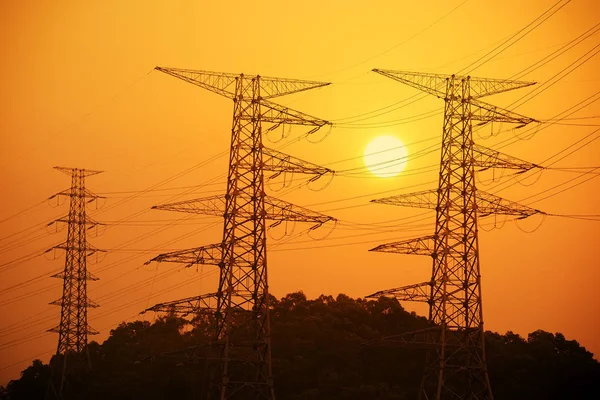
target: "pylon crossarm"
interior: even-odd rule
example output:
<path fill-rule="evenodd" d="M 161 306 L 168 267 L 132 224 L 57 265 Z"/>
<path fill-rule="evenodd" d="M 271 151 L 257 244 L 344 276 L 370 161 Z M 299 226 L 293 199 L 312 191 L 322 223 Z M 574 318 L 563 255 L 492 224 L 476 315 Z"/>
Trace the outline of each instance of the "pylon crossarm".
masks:
<path fill-rule="evenodd" d="M 483 191 L 477 190 L 477 208 L 480 216 L 485 216 L 493 214 L 514 215 L 523 218 L 543 212 L 539 210 L 513 202 Z M 419 192 L 379 199 L 371 200 L 371 202 L 399 206 L 406 206 L 432 209 L 436 209 L 437 194 L 435 190 Z M 452 202 L 448 208 L 452 210 L 457 210 L 461 209 L 459 204 Z"/>
<path fill-rule="evenodd" d="M 422 282 L 397 288 L 380 291 L 367 296 L 365 298 L 393 297 L 400 301 L 406 301 L 429 302 L 430 298 L 430 291 L 432 284 L 431 282 Z"/>
<path fill-rule="evenodd" d="M 46 250 L 46 254 L 47 253 L 55 249 L 58 249 L 68 251 L 87 252 L 86 255 L 88 257 L 98 252 L 107 252 L 104 250 L 100 250 L 93 246 L 88 243 L 86 243 L 85 247 L 80 247 L 71 244 L 67 242 L 63 242 Z"/>
<path fill-rule="evenodd" d="M 88 324 L 86 334 L 89 335 L 96 335 L 100 332 L 94 329 L 90 326 Z M 56 326 L 58 327 L 51 328 L 47 330 L 47 332 L 58 333 L 62 332 L 61 331 L 60 326 Z"/>
<path fill-rule="evenodd" d="M 86 271 L 86 280 L 92 281 L 96 281 L 100 279 L 89 271 Z M 65 278 L 65 274 L 64 271 L 62 271 L 60 272 L 52 275 L 49 277 L 63 279 Z"/>
<path fill-rule="evenodd" d="M 66 189 L 53 195 L 48 198 L 48 200 L 51 200 L 57 197 L 62 196 L 69 197 L 73 197 L 75 196 L 81 198 L 89 199 L 88 203 L 89 202 L 93 200 L 102 198 L 106 198 L 105 196 L 101 196 L 94 193 L 87 189 L 85 189 L 81 192 L 77 193 L 73 193 L 70 189 Z"/>
<path fill-rule="evenodd" d="M 220 265 L 222 258 L 222 246 L 221 242 L 216 244 L 213 244 L 196 248 L 165 253 L 161 254 L 146 262 L 145 264 L 148 264 L 152 262 L 163 262 L 180 263 L 185 264 L 185 267 L 189 267 L 200 264 L 207 265 Z"/>
<path fill-rule="evenodd" d="M 330 85 L 330 82 L 322 82 L 283 78 L 265 77 L 261 76 L 260 79 L 261 101 L 272 98 L 291 94 L 313 89 Z"/>
<path fill-rule="evenodd" d="M 434 235 L 433 235 L 411 239 L 383 244 L 369 250 L 369 251 L 394 253 L 407 254 L 420 255 L 433 256 L 434 252 Z"/>
<path fill-rule="evenodd" d="M 170 68 L 156 66 L 154 69 L 195 85 L 223 96 L 228 98 L 233 99 L 235 95 L 235 89 L 236 81 L 239 77 L 239 74 L 234 74 L 206 71 L 186 69 Z"/>
<path fill-rule="evenodd" d="M 544 168 L 536 164 L 529 162 L 520 159 L 474 143 L 473 148 L 473 165 L 480 168 L 485 169 L 493 168 L 514 169 L 520 170 L 523 172 L 536 168 Z"/>
<path fill-rule="evenodd" d="M 88 325 L 87 330 L 87 334 L 90 335 L 98 335 L 99 333 L 99 331 L 95 330 L 95 329 Z"/>
<path fill-rule="evenodd" d="M 142 314 L 150 311 L 155 312 L 163 312 L 172 313 L 184 316 L 194 313 L 198 313 L 202 310 L 215 310 L 218 297 L 218 293 L 210 293 L 197 296 L 195 296 L 169 302 L 159 303 L 141 312 Z"/>
<path fill-rule="evenodd" d="M 369 341 L 362 344 L 367 346 L 395 344 L 401 346 L 409 346 L 419 348 L 425 348 L 429 349 L 439 347 L 439 344 L 435 341 L 434 336 L 439 334 L 440 328 L 437 326 L 418 330 L 404 333 L 397 335 L 388 336 Z"/>
<path fill-rule="evenodd" d="M 86 306 L 92 308 L 98 308 L 99 306 L 99 304 L 98 303 L 94 301 L 89 298 L 87 298 L 86 301 Z"/>
<path fill-rule="evenodd" d="M 334 174 L 333 170 L 323 167 L 317 165 L 272 149 L 264 147 L 263 150 L 263 171 L 270 171 L 280 173 L 284 172 L 293 173 L 312 174 L 320 176 L 329 173 Z"/>
<path fill-rule="evenodd" d="M 53 168 L 66 174 L 70 176 L 77 175 L 75 174 L 81 175 L 84 177 L 90 176 L 102 173 L 104 171 L 96 170 L 82 169 L 66 167 L 58 166 L 53 167 Z"/>
<path fill-rule="evenodd" d="M 164 210 L 181 212 L 210 215 L 222 216 L 225 209 L 225 196 L 221 195 L 217 195 L 208 197 L 195 199 L 172 203 L 153 206 L 152 209 Z"/>
<path fill-rule="evenodd" d="M 322 224 L 335 219 L 332 217 L 324 215 L 276 198 L 265 196 L 265 218 L 270 220 L 283 221 L 313 222 L 318 224 Z M 222 216 L 225 209 L 225 197 L 221 195 L 162 205 L 151 207 L 157 209 L 193 213 Z M 245 208 L 241 208 L 236 211 L 236 215 L 247 217 L 252 217 L 251 211 Z"/>
<path fill-rule="evenodd" d="M 176 359 L 179 362 L 186 362 L 197 363 L 199 359 L 207 359 L 207 357 L 198 357 L 196 354 L 196 350 L 200 348 L 206 348 L 211 346 L 208 343 L 203 345 L 196 345 L 181 349 L 169 351 L 151 355 L 136 361 L 135 363 L 137 364 L 148 361 L 153 362 L 158 358 L 166 358 L 168 357 Z"/>
<path fill-rule="evenodd" d="M 279 78 L 252 76 L 250 75 L 246 77 L 242 74 L 223 73 L 217 72 L 197 70 L 173 68 L 162 67 L 156 66 L 155 70 L 165 73 L 228 98 L 234 98 L 236 81 L 243 78 L 251 80 L 260 79 L 261 99 L 267 99 L 299 92 L 329 85 L 331 83 Z"/>
<path fill-rule="evenodd" d="M 471 114 L 470 116 L 472 121 L 480 121 L 485 123 L 490 122 L 494 122 L 513 123 L 520 124 L 521 127 L 533 122 L 539 122 L 534 119 L 484 102 L 479 100 L 470 100 L 471 108 Z"/>
<path fill-rule="evenodd" d="M 92 300 L 88 298 L 86 298 L 85 301 L 85 306 L 89 308 L 95 308 L 99 307 L 99 304 Z M 48 303 L 48 304 L 53 305 L 62 306 L 63 304 L 63 299 L 61 298 Z"/>
<path fill-rule="evenodd" d="M 91 229 L 95 226 L 101 225 L 105 225 L 102 223 L 100 223 L 96 221 L 92 218 L 86 215 L 84 220 L 78 220 L 79 216 L 78 215 L 74 215 L 72 219 L 69 219 L 69 215 L 65 215 L 47 224 L 47 226 L 51 226 L 53 224 L 57 222 L 67 223 L 71 222 L 79 224 L 80 223 L 87 225 L 87 229 Z"/>
<path fill-rule="evenodd" d="M 99 278 L 90 272 L 88 271 L 86 271 L 86 280 L 95 281 L 99 280 Z"/>
<path fill-rule="evenodd" d="M 373 71 L 380 74 L 440 98 L 445 98 L 447 82 L 451 80 L 458 82 L 469 80 L 470 92 L 470 99 L 475 99 L 533 85 L 536 83 L 534 82 L 516 81 L 500 79 L 492 79 L 455 75 L 450 75 L 387 70 L 373 69 Z"/>
<path fill-rule="evenodd" d="M 485 216 L 493 214 L 511 215 L 519 217 L 519 219 L 526 218 L 532 215 L 539 214 L 545 214 L 544 212 L 500 197 L 480 190 L 477 193 L 477 200 L 478 214 L 481 216 Z"/>
<path fill-rule="evenodd" d="M 265 196 L 265 211 L 267 219 L 279 221 L 289 221 L 306 222 L 318 224 L 323 224 L 329 221 L 335 221 L 335 218 L 316 212 L 270 196 Z"/>
<path fill-rule="evenodd" d="M 444 98 L 445 96 L 447 80 L 447 76 L 435 74 L 427 74 L 404 71 L 398 71 L 377 69 L 373 69 L 372 71 L 422 91 L 426 93 L 431 94 L 439 98 Z"/>
<path fill-rule="evenodd" d="M 89 199 L 88 203 L 92 202 L 92 200 L 99 199 L 106 199 L 106 196 L 101 196 L 93 192 L 88 189 L 85 189 L 85 197 Z"/>
<path fill-rule="evenodd" d="M 398 206 L 407 206 L 420 208 L 433 209 L 436 207 L 437 197 L 437 191 L 432 189 L 424 191 L 393 196 L 385 198 L 370 200 L 374 203 L 386 204 Z"/>
<path fill-rule="evenodd" d="M 474 99 L 509 91 L 534 85 L 537 82 L 508 80 L 502 79 L 494 79 L 471 77 L 470 80 L 470 91 L 471 99 Z"/>
<path fill-rule="evenodd" d="M 271 102 L 264 100 L 260 100 L 261 107 L 261 114 L 260 118 L 263 123 L 270 123 L 275 124 L 275 127 L 286 124 L 291 125 L 296 125 L 313 126 L 319 128 L 328 125 L 332 125 L 331 122 L 318 118 L 309 115 L 293 109 Z M 241 119 L 250 118 L 250 116 L 244 117 Z M 270 128 L 266 130 L 271 130 L 274 128 Z"/>

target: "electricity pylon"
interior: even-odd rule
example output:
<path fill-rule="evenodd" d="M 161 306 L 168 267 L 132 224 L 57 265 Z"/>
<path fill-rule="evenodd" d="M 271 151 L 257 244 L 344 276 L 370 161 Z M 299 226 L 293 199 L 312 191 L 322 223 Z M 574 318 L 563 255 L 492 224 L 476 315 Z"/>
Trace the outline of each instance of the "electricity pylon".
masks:
<path fill-rule="evenodd" d="M 445 103 L 439 182 L 438 189 L 372 200 L 378 203 L 434 209 L 436 213 L 435 233 L 429 236 L 381 245 L 370 250 L 377 251 L 431 256 L 433 260 L 431 279 L 426 282 L 378 292 L 366 297 L 392 296 L 402 301 L 421 301 L 429 304 L 429 320 L 431 327 L 421 331 L 399 335 L 391 340 L 399 343 L 424 345 L 428 349 L 419 396 L 422 400 L 470 399 L 493 400 L 488 375 L 485 356 L 478 235 L 478 217 L 493 214 L 513 215 L 520 219 L 542 212 L 475 189 L 475 171 L 490 168 L 507 168 L 525 171 L 539 166 L 474 144 L 472 134 L 472 120 L 483 124 L 496 121 L 525 125 L 535 120 L 483 102 L 482 97 L 532 85 L 527 82 L 383 70 L 374 69 L 375 72 L 443 99 Z"/>
<path fill-rule="evenodd" d="M 49 304 L 61 306 L 61 314 L 59 326 L 48 330 L 59 334 L 56 356 L 63 355 L 63 364 L 59 388 L 54 394 L 61 399 L 67 372 L 67 356 L 74 355 L 90 367 L 89 354 L 81 354 L 87 348 L 88 336 L 99 333 L 88 325 L 87 309 L 99 306 L 87 297 L 87 280 L 99 280 L 87 270 L 87 258 L 98 250 L 87 242 L 86 231 L 98 224 L 86 214 L 86 204 L 100 197 L 85 188 L 85 177 L 103 172 L 99 171 L 72 168 L 53 167 L 71 177 L 71 188 L 50 197 L 64 196 L 70 198 L 69 214 L 53 222 L 67 224 L 67 240 L 51 249 L 60 249 L 65 251 L 65 265 L 63 271 L 52 276 L 63 280 L 63 289 L 61 298 Z"/>
<path fill-rule="evenodd" d="M 292 124 L 312 127 L 308 135 L 331 123 L 271 102 L 272 98 L 329 85 L 327 83 L 167 68 L 155 67 L 160 71 L 226 97 L 233 100 L 233 119 L 226 194 L 153 207 L 158 209 L 220 216 L 224 217 L 223 240 L 217 244 L 159 255 L 150 261 L 217 265 L 220 269 L 218 292 L 156 305 L 148 310 L 186 313 L 210 310 L 217 322 L 211 358 L 217 359 L 216 373 L 211 386 L 205 394 L 207 398 L 232 399 L 275 399 L 272 376 L 267 268 L 266 219 L 275 220 L 274 226 L 282 221 L 296 221 L 314 223 L 315 227 L 334 219 L 266 195 L 264 189 L 264 172 L 272 172 L 276 175 L 285 172 L 312 174 L 314 179 L 333 171 L 265 147 L 262 142 L 263 123 L 270 125 L 267 131 L 282 125 Z"/>

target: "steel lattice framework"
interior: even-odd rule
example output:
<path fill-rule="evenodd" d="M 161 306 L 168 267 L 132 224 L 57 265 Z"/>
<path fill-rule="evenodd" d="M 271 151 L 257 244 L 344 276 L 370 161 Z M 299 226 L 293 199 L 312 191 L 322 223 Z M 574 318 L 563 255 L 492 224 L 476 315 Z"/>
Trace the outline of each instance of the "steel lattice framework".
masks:
<path fill-rule="evenodd" d="M 280 221 L 289 220 L 313 223 L 315 227 L 334 219 L 266 195 L 264 189 L 264 171 L 272 172 L 277 175 L 283 172 L 291 172 L 315 175 L 313 179 L 333 171 L 265 147 L 262 142 L 263 124 L 269 124 L 269 131 L 280 125 L 296 124 L 311 127 L 309 134 L 331 123 L 271 102 L 272 98 L 329 85 L 326 83 L 169 68 L 155 67 L 160 71 L 233 100 L 233 118 L 226 194 L 154 207 L 159 209 L 222 216 L 224 221 L 222 242 L 216 244 L 159 255 L 150 261 L 217 265 L 220 269 L 218 292 L 156 305 L 148 310 L 176 312 L 187 314 L 210 310 L 216 321 L 216 333 L 210 358 L 218 360 L 215 377 L 206 397 L 223 399 L 275 399 L 272 376 L 266 246 L 266 219 Z"/>
<path fill-rule="evenodd" d="M 63 279 L 63 289 L 61 298 L 49 304 L 61 306 L 60 324 L 48 331 L 58 333 L 59 336 L 56 355 L 62 354 L 65 361 L 62 372 L 58 396 L 61 397 L 66 373 L 66 358 L 68 353 L 81 353 L 87 345 L 88 335 L 94 335 L 98 333 L 88 325 L 87 309 L 99 306 L 87 297 L 87 281 L 99 279 L 87 270 L 87 258 L 98 250 L 89 244 L 86 236 L 87 230 L 96 225 L 96 222 L 86 215 L 86 203 L 96 199 L 99 197 L 85 188 L 85 177 L 102 173 L 99 171 L 60 167 L 54 168 L 71 176 L 71 188 L 61 192 L 51 197 L 64 196 L 70 198 L 69 214 L 54 221 L 67 224 L 67 238 L 65 242 L 54 247 L 65 251 L 65 265 L 63 271 L 51 277 Z"/>
<path fill-rule="evenodd" d="M 439 182 L 437 189 L 371 201 L 378 203 L 436 209 L 435 233 L 429 236 L 381 245 L 370 250 L 377 251 L 431 256 L 433 260 L 431 279 L 426 282 L 378 292 L 367 297 L 393 296 L 402 301 L 419 301 L 428 303 L 431 328 L 417 332 L 411 332 L 384 340 L 400 343 L 422 345 L 428 348 L 419 398 L 429 400 L 465 399 L 493 400 L 488 375 L 485 356 L 478 235 L 478 215 L 503 214 L 523 218 L 542 212 L 475 189 L 475 174 L 477 170 L 492 168 L 511 168 L 525 171 L 539 166 L 474 144 L 472 134 L 472 121 L 485 122 L 499 121 L 524 125 L 535 120 L 485 103 L 479 98 L 527 86 L 535 83 L 469 77 L 383 70 L 374 69 L 380 74 L 443 99 L 445 103 Z"/>

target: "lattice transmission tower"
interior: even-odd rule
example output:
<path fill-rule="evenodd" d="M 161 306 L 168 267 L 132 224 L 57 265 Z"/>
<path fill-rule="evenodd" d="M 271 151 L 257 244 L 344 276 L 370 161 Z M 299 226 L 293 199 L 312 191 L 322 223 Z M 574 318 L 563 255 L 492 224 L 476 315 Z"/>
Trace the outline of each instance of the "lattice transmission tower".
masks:
<path fill-rule="evenodd" d="M 402 344 L 423 345 L 427 350 L 424 373 L 418 399 L 434 400 L 462 399 L 493 400 L 486 364 L 481 293 L 481 280 L 478 235 L 478 217 L 494 214 L 515 215 L 518 219 L 542 212 L 476 189 L 475 180 L 476 171 L 491 168 L 506 168 L 525 171 L 539 166 L 475 144 L 472 135 L 472 121 L 483 124 L 495 121 L 525 125 L 536 120 L 480 101 L 482 97 L 532 85 L 528 82 L 383 70 L 374 69 L 377 73 L 443 99 L 445 104 L 439 176 L 439 185 L 437 189 L 373 200 L 377 203 L 424 208 L 436 210 L 435 233 L 429 236 L 381 245 L 370 251 L 424 255 L 431 256 L 433 260 L 431 279 L 426 282 L 377 292 L 367 297 L 392 296 L 402 301 L 428 302 L 430 327 L 422 331 L 406 333 L 387 339 Z"/>
<path fill-rule="evenodd" d="M 221 216 L 224 220 L 222 242 L 211 245 L 159 255 L 150 261 L 216 265 L 220 268 L 219 282 L 217 292 L 157 305 L 147 310 L 173 312 L 185 314 L 207 311 L 215 318 L 216 330 L 209 358 L 216 360 L 210 385 L 204 395 L 211 399 L 275 399 L 272 376 L 267 265 L 266 220 L 275 220 L 274 225 L 286 221 L 310 222 L 318 226 L 334 219 L 267 195 L 264 190 L 265 172 L 271 172 L 276 176 L 283 172 L 314 174 L 313 180 L 333 171 L 263 146 L 262 133 L 283 125 L 302 125 L 311 127 L 308 135 L 331 123 L 271 102 L 273 98 L 324 86 L 328 83 L 200 71 L 155 67 L 160 71 L 233 100 L 233 118 L 226 194 L 153 207 L 158 209 Z M 269 126 L 263 132 L 263 124 Z"/>
<path fill-rule="evenodd" d="M 98 250 L 87 242 L 87 231 L 98 224 L 86 214 L 86 204 L 100 197 L 85 188 L 85 178 L 103 172 L 91 170 L 61 167 L 53 167 L 71 177 L 71 187 L 51 197 L 51 198 L 63 196 L 68 197 L 70 203 L 68 215 L 60 218 L 53 222 L 67 224 L 67 236 L 66 241 L 52 248 L 64 250 L 65 254 L 65 262 L 63 271 L 52 276 L 63 280 L 62 297 L 49 304 L 61 306 L 60 322 L 58 326 L 48 330 L 59 334 L 56 356 L 63 355 L 63 364 L 59 388 L 53 388 L 55 396 L 62 398 L 66 375 L 68 374 L 67 361 L 67 356 L 73 356 L 89 368 L 90 362 L 86 347 L 88 343 L 88 335 L 94 335 L 99 333 L 88 325 L 88 309 L 99 306 L 87 297 L 87 281 L 99 279 L 87 270 L 87 258 Z"/>

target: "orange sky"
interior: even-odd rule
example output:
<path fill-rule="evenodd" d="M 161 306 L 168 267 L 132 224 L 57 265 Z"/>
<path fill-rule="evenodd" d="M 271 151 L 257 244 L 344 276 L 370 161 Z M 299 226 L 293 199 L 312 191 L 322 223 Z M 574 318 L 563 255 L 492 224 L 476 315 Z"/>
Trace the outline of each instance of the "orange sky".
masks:
<path fill-rule="evenodd" d="M 157 65 L 334 82 L 329 87 L 279 99 L 280 103 L 324 119 L 335 120 L 370 112 L 412 96 L 419 92 L 369 71 L 374 68 L 450 73 L 461 70 L 554 5 L 554 0 L 517 1 L 451 0 L 430 2 L 384 1 L 350 7 L 342 1 L 257 1 L 250 7 L 237 2 L 60 1 L 3 2 L 0 14 L 2 105 L 0 109 L 0 170 L 2 195 L 0 215 L 0 384 L 14 378 L 36 356 L 46 361 L 55 350 L 58 336 L 44 331 L 58 324 L 59 308 L 47 304 L 61 296 L 61 281 L 45 277 L 62 268 L 63 258 L 53 261 L 41 256 L 11 267 L 6 263 L 64 241 L 66 230 L 50 235 L 44 223 L 67 212 L 66 203 L 55 209 L 44 203 L 9 220 L 5 219 L 70 186 L 69 178 L 51 168 L 58 164 L 106 171 L 88 179 L 88 188 L 109 198 L 89 214 L 109 226 L 89 241 L 97 247 L 111 249 L 103 261 L 87 267 L 101 279 L 89 284 L 89 296 L 102 306 L 89 312 L 91 326 L 102 332 L 96 339 L 103 341 L 111 328 L 155 303 L 216 290 L 216 269 L 207 265 L 191 271 L 169 264 L 143 266 L 143 262 L 164 251 L 220 242 L 223 221 L 212 217 L 195 217 L 173 225 L 183 215 L 149 209 L 152 205 L 224 192 L 232 108 L 231 101 L 152 70 Z M 270 195 L 335 216 L 341 221 L 330 236 L 328 227 L 311 233 L 319 242 L 304 234 L 284 243 L 281 235 L 302 232 L 307 226 L 281 225 L 268 233 L 270 291 L 277 296 L 302 289 L 309 297 L 342 292 L 357 298 L 382 289 L 428 280 L 431 259 L 366 251 L 377 244 L 434 233 L 434 212 L 367 203 L 373 198 L 434 188 L 440 152 L 423 150 L 441 142 L 443 101 L 429 97 L 399 109 L 349 125 L 338 124 L 321 143 L 293 142 L 284 151 L 309 161 L 341 170 L 362 167 L 361 153 L 373 137 L 392 134 L 408 145 L 409 154 L 425 151 L 427 156 L 410 158 L 403 174 L 395 178 L 376 178 L 364 170 L 353 176 L 341 173 L 327 186 L 319 181 L 288 193 L 279 179 L 267 186 Z M 600 355 L 598 244 L 600 224 L 590 221 L 536 216 L 516 224 L 501 217 L 481 220 L 480 238 L 485 329 L 523 333 L 538 329 L 561 332 Z M 474 76 L 509 78 L 599 23 L 600 5 L 594 0 L 574 0 L 533 32 L 473 72 Z M 480 173 L 478 187 L 553 214 L 599 214 L 600 178 L 545 199 L 541 198 L 596 175 L 592 173 L 552 190 L 581 173 L 550 170 L 519 177 L 519 183 L 499 192 L 495 185 L 516 182 L 499 171 Z M 505 126 L 495 125 L 476 132 L 475 141 L 490 148 L 512 138 L 502 151 L 538 164 L 593 132 L 597 126 L 552 125 L 523 141 Z M 596 56 L 516 111 L 541 120 L 552 117 L 600 90 L 600 62 Z M 600 43 L 598 33 L 522 79 L 543 83 Z M 600 165 L 600 141 L 594 141 L 552 167 L 586 167 Z M 506 107 L 531 89 L 486 98 L 486 102 Z M 600 116 L 600 103 L 596 102 L 570 117 Z M 221 153 L 219 158 L 163 184 L 156 185 Z M 407 123 L 402 119 L 438 109 L 436 116 Z M 425 306 L 406 303 L 407 308 L 425 314 Z M 598 118 L 568 121 L 583 124 L 598 124 Z M 293 127 L 290 142 L 307 130 Z M 183 188 L 208 183 L 186 194 Z M 266 141 L 267 146 L 277 148 L 283 144 Z M 160 190 L 134 194 L 150 187 Z M 579 144 L 599 136 L 597 132 Z"/>

